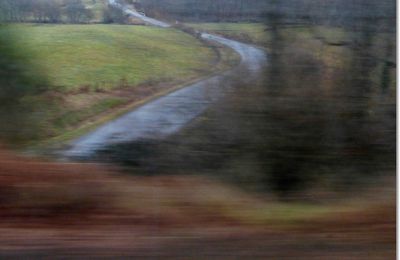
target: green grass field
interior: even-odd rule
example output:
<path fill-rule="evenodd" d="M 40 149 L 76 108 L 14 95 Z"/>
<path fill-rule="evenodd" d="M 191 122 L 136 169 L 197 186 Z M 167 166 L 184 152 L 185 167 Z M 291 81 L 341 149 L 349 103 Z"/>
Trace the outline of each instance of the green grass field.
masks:
<path fill-rule="evenodd" d="M 165 29 L 143 26 L 117 25 L 60 25 L 38 24 L 13 24 L 0 26 L 0 36 L 9 39 L 13 39 L 13 47 L 28 64 L 23 72 L 31 78 L 44 76 L 48 85 L 46 92 L 36 96 L 25 97 L 21 102 L 25 103 L 46 104 L 50 102 L 52 106 L 51 110 L 45 113 L 46 118 L 41 118 L 45 127 L 44 138 L 65 134 L 65 131 L 73 130 L 92 119 L 113 109 L 146 99 L 172 88 L 185 82 L 190 81 L 221 69 L 221 64 L 229 63 L 218 57 L 215 51 L 194 37 L 174 29 Z"/>
<path fill-rule="evenodd" d="M 15 25 L 10 27 L 0 28 L 0 35 L 12 30 L 17 36 L 16 47 L 28 52 L 35 68 L 41 68 L 48 77 L 52 88 L 59 91 L 67 91 L 86 86 L 104 89 L 109 89 L 119 85 L 122 80 L 127 84 L 133 86 L 145 83 L 149 81 L 159 81 L 177 78 L 191 78 L 203 70 L 208 70 L 210 61 L 213 57 L 213 52 L 194 38 L 188 35 L 172 29 L 160 29 L 151 27 L 139 26 L 107 25 Z"/>

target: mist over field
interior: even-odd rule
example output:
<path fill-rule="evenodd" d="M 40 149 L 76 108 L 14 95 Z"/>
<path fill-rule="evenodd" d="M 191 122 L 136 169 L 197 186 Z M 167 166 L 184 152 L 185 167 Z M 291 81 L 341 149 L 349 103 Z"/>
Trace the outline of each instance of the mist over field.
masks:
<path fill-rule="evenodd" d="M 396 34 L 396 2 L 392 0 L 328 0 L 42 0 L 2 0 L 0 4 L 0 175 L 0 258 L 133 258 L 202 259 L 393 259 L 396 254 L 396 89 L 397 85 Z"/>

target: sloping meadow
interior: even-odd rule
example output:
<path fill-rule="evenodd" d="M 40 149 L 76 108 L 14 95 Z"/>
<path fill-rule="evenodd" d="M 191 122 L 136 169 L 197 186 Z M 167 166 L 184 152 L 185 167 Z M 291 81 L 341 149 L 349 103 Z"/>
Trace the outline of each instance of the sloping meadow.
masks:
<path fill-rule="evenodd" d="M 75 128 L 84 121 L 105 111 L 148 97 L 173 85 L 190 80 L 211 72 L 216 56 L 213 50 L 193 37 L 173 29 L 164 29 L 142 26 L 102 25 L 62 25 L 30 24 L 9 24 L 0 26 L 0 34 L 3 40 L 2 47 L 5 56 L 11 57 L 2 64 L 2 86 L 19 85 L 11 91 L 4 91 L 4 100 L 15 100 L 9 110 L 22 112 L 8 120 L 7 130 L 3 124 L 0 130 L 1 137 L 23 143 L 29 141 L 58 135 L 66 130 Z M 24 126 L 13 127 L 17 118 L 26 114 L 21 111 L 26 106 L 32 120 L 21 119 L 21 122 L 29 122 Z M 30 82 L 22 82 L 24 77 Z M 28 133 L 20 133 L 25 128 Z M 37 124 L 38 128 L 32 129 Z"/>

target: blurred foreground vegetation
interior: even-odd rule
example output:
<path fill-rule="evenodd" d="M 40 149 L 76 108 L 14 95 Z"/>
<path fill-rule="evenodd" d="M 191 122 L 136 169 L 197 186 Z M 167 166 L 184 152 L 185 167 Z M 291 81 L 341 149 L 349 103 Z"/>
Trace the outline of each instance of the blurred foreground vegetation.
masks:
<path fill-rule="evenodd" d="M 51 257 L 81 258 L 128 257 L 140 258 L 144 257 L 193 258 L 214 256 L 220 259 L 229 259 L 239 256 L 246 259 L 258 256 L 265 258 L 289 258 L 302 259 L 336 257 L 340 259 L 352 256 L 356 259 L 391 259 L 395 254 L 395 223 L 394 190 L 389 190 L 384 186 L 369 189 L 355 197 L 339 203 L 314 204 L 304 203 L 278 203 L 272 197 L 250 194 L 229 185 L 205 177 L 195 176 L 160 176 L 146 177 L 122 175 L 114 170 L 93 164 L 61 163 L 47 162 L 24 158 L 0 150 L 0 230 L 4 235 L 0 237 L 0 256 L 4 258 L 28 258 L 39 259 Z"/>

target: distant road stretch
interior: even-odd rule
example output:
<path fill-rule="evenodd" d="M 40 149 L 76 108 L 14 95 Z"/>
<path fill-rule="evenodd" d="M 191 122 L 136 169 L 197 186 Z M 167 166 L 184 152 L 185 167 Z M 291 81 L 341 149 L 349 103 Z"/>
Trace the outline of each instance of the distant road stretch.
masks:
<path fill-rule="evenodd" d="M 151 25 L 166 28 L 171 27 L 170 25 L 164 22 L 151 18 L 148 17 L 141 14 L 135 10 L 121 4 L 120 4 L 115 0 L 108 0 L 109 4 L 116 7 L 120 9 L 125 13 L 131 16 L 138 18 Z"/>

